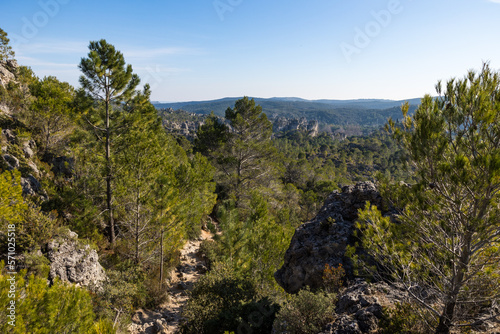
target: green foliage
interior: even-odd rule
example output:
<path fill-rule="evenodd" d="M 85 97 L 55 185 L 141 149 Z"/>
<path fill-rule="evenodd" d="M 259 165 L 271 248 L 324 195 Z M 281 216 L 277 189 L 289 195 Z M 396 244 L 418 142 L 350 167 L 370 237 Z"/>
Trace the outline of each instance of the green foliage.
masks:
<path fill-rule="evenodd" d="M 16 171 L 5 171 L 0 176 L 0 220 L 2 231 L 0 234 L 0 244 L 3 249 L 7 249 L 8 239 L 15 237 L 16 247 L 16 252 L 30 251 L 37 246 L 41 246 L 51 238 L 57 225 L 57 221 L 52 217 L 41 212 L 40 208 L 34 204 L 24 200 L 22 196 L 22 189 L 20 183 L 20 174 Z M 11 232 L 14 235 L 8 235 L 9 226 L 13 227 Z"/>
<path fill-rule="evenodd" d="M 218 117 L 211 113 L 205 120 L 204 124 L 198 129 L 197 133 L 197 137 L 194 141 L 194 146 L 196 151 L 206 156 L 209 156 L 214 153 L 227 142 L 229 138 L 229 134 L 227 125 Z"/>
<path fill-rule="evenodd" d="M 307 289 L 299 291 L 296 295 L 292 295 L 288 301 L 283 305 L 278 313 L 274 322 L 273 329 L 275 333 L 304 334 L 314 334 L 320 332 L 326 324 L 334 320 L 335 314 L 336 295 L 327 293 L 321 291 L 314 293 Z"/>
<path fill-rule="evenodd" d="M 227 265 L 219 263 L 214 265 L 213 269 L 205 275 L 197 282 L 185 307 L 183 313 L 184 321 L 180 332 L 197 334 L 210 333 L 223 333 L 227 331 L 240 331 L 245 330 L 255 333 L 270 333 L 277 306 L 266 299 L 258 299 L 255 287 L 251 281 L 241 278 Z"/>
<path fill-rule="evenodd" d="M 24 265 L 26 266 L 29 275 L 32 274 L 38 277 L 45 278 L 49 278 L 50 266 L 50 262 L 48 258 L 42 255 L 39 250 L 30 253 L 26 252 L 23 254 L 24 260 Z"/>
<path fill-rule="evenodd" d="M 108 103 L 114 101 L 120 102 L 130 100 L 135 92 L 134 90 L 139 83 L 139 79 L 137 75 L 132 73 L 132 65 L 125 65 L 125 61 L 122 53 L 116 50 L 114 46 L 102 39 L 99 41 L 90 41 L 89 48 L 88 58 L 82 58 L 79 67 L 83 74 L 80 78 L 80 82 L 83 88 L 93 97 L 99 100 L 103 100 Z"/>
<path fill-rule="evenodd" d="M 432 330 L 429 325 L 433 321 L 431 317 L 425 316 L 425 321 L 422 316 L 417 313 L 415 305 L 408 303 L 400 304 L 398 302 L 394 308 L 383 308 L 383 316 L 378 325 L 381 334 L 423 334 L 428 333 Z"/>
<path fill-rule="evenodd" d="M 12 48 L 9 44 L 10 40 L 9 41 L 8 35 L 4 30 L 0 28 L 0 61 L 6 61 L 6 60 L 14 58 L 15 54 Z"/>
<path fill-rule="evenodd" d="M 31 166 L 29 166 L 28 162 L 23 152 L 19 147 L 19 146 L 15 144 L 12 144 L 7 147 L 7 152 L 11 155 L 15 157 L 19 160 L 19 167 L 18 169 L 23 177 L 27 177 L 34 172 Z"/>
<path fill-rule="evenodd" d="M 115 168 L 113 161 L 113 153 L 110 148 L 119 125 L 123 111 L 121 103 L 136 105 L 141 103 L 149 98 L 149 86 L 145 86 L 143 95 L 138 94 L 135 90 L 140 81 L 138 76 L 132 73 L 132 65 L 125 66 L 125 61 L 122 53 L 116 50 L 114 46 L 103 40 L 90 42 L 88 58 L 82 58 L 79 67 L 83 74 L 79 80 L 82 86 L 82 90 L 93 100 L 94 104 L 90 104 L 83 116 L 94 132 L 104 154 L 104 160 L 99 158 L 102 175 L 106 183 L 106 189 L 102 191 L 106 197 L 107 226 L 109 230 L 108 236 L 111 244 L 114 245 L 116 238 L 113 211 L 113 183 Z M 85 101 L 85 97 L 80 100 Z"/>
<path fill-rule="evenodd" d="M 282 264 L 285 252 L 288 246 L 293 230 L 291 226 L 277 224 L 269 212 L 267 203 L 263 196 L 254 191 L 251 199 L 249 217 L 244 221 L 240 220 L 237 210 L 230 208 L 221 208 L 219 212 L 222 234 L 217 237 L 219 259 L 231 264 L 235 271 L 243 277 L 248 277 L 256 283 L 259 291 L 269 293 L 274 290 L 278 289 L 273 274 Z"/>
<path fill-rule="evenodd" d="M 137 268 L 130 267 L 128 268 L 119 268 L 123 270 L 107 270 L 108 279 L 104 284 L 103 289 L 98 291 L 93 296 L 94 309 L 99 318 L 113 320 L 115 323 L 115 327 L 124 330 L 130 322 L 130 318 L 134 310 L 138 308 L 146 305 L 146 289 L 143 283 L 145 279 L 145 273 Z"/>
<path fill-rule="evenodd" d="M 0 221 L 2 225 L 2 233 L 6 233 L 8 224 L 19 224 L 22 220 L 22 212 L 26 210 L 27 206 L 24 201 L 22 195 L 22 190 L 20 182 L 20 174 L 16 171 L 8 172 L 10 171 L 5 171 L 0 174 Z"/>
<path fill-rule="evenodd" d="M 66 141 L 74 126 L 71 118 L 74 117 L 73 110 L 74 89 L 67 82 L 61 82 L 54 77 L 50 76 L 41 80 L 37 80 L 30 85 L 30 91 L 34 99 L 30 107 L 24 114 L 25 119 L 33 133 L 38 144 L 44 154 L 52 153 L 57 154 L 62 152 L 67 143 Z"/>
<path fill-rule="evenodd" d="M 419 302 L 419 306 L 431 313 L 439 324 L 435 328 L 436 333 L 447 333 L 454 324 L 471 324 L 479 317 L 482 309 L 498 298 L 500 291 L 500 252 L 500 227 L 498 223 L 500 194 L 500 75 L 490 70 L 488 65 L 484 65 L 480 73 L 471 72 L 462 80 L 451 79 L 447 84 L 445 93 L 437 84 L 438 98 L 424 97 L 421 105 L 412 117 L 408 116 L 408 105 L 402 109 L 405 117 L 401 128 L 391 121 L 388 126 L 404 148 L 415 171 L 418 183 L 410 187 L 400 185 L 395 197 L 395 206 L 403 208 L 396 224 L 392 223 L 377 210 L 368 206 L 359 214 L 363 248 L 379 263 L 383 265 L 383 270 L 405 286 L 412 297 Z M 432 302 L 425 300 L 430 292 L 438 299 Z M 367 266 L 367 270 L 381 269 Z M 419 285 L 419 291 L 410 288 Z"/>
<path fill-rule="evenodd" d="M 7 307 L 11 305 L 11 300 L 15 300 L 15 327 L 8 323 L 13 319 L 8 317 L 8 313 L 3 311 L 0 315 L 0 330 L 4 333 L 38 333 L 42 334 L 63 333 L 88 333 L 90 328 L 94 328 L 95 316 L 93 312 L 91 297 L 87 291 L 81 288 L 65 284 L 56 280 L 52 286 L 48 285 L 45 279 L 32 275 L 25 279 L 25 271 L 21 272 L 15 275 L 4 273 L 2 268 L 0 275 L 0 304 L 3 310 L 7 310 Z M 11 299 L 9 295 L 12 277 L 16 283 L 15 299 Z M 110 329 L 103 333 L 114 333 Z"/>

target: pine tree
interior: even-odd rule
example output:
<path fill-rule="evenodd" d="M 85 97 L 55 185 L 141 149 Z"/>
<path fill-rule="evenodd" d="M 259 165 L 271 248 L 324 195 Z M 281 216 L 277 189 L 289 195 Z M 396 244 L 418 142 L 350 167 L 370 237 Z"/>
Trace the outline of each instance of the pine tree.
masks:
<path fill-rule="evenodd" d="M 105 161 L 106 199 L 106 204 L 110 243 L 114 244 L 116 239 L 115 232 L 115 224 L 113 214 L 113 202 L 112 183 L 114 175 L 111 147 L 115 129 L 111 123 L 113 113 L 114 109 L 118 110 L 122 107 L 121 103 L 130 101 L 134 96 L 136 88 L 140 81 L 137 75 L 132 73 L 132 65 L 125 66 L 125 61 L 122 53 L 116 50 L 114 46 L 103 40 L 90 42 L 88 58 L 82 58 L 79 67 L 83 74 L 80 78 L 80 82 L 84 90 L 100 105 L 104 104 L 103 109 L 97 111 L 99 115 L 97 122 L 93 122 L 87 119 L 89 124 L 93 127 L 99 140 L 104 141 Z"/>
<path fill-rule="evenodd" d="M 440 82 L 437 86 L 438 98 L 426 96 L 413 116 L 408 115 L 408 104 L 403 108 L 404 116 L 402 128 L 390 121 L 390 128 L 405 149 L 410 164 L 416 173 L 419 182 L 410 188 L 404 186 L 398 192 L 392 191 L 393 198 L 398 193 L 396 205 L 404 209 L 398 218 L 399 224 L 393 224 L 376 209 L 368 207 L 362 212 L 360 227 L 363 231 L 363 246 L 399 282 L 403 283 L 409 293 L 423 309 L 436 319 L 435 333 L 449 333 L 453 326 L 469 326 L 479 323 L 482 311 L 494 305 L 500 295 L 500 89 L 500 74 L 492 71 L 486 63 L 479 74 L 471 70 L 464 79 L 453 79 L 448 82 L 443 93 Z M 435 297 L 434 301 L 427 301 L 426 295 Z M 499 318 L 498 311 L 493 317 Z"/>
<path fill-rule="evenodd" d="M 261 107 L 247 97 L 236 101 L 234 109 L 230 108 L 226 109 L 226 119 L 230 122 L 231 130 L 224 148 L 223 155 L 219 161 L 223 175 L 224 183 L 227 187 L 238 208 L 248 208 L 248 204 L 251 197 L 251 191 L 261 186 L 269 186 L 276 177 L 277 168 L 275 163 L 276 151 L 271 141 L 272 125 L 263 112 Z"/>
<path fill-rule="evenodd" d="M 73 111 L 74 89 L 67 82 L 61 82 L 54 77 L 46 77 L 42 80 L 38 80 L 30 85 L 30 91 L 34 99 L 29 109 L 25 112 L 26 122 L 32 129 L 35 136 L 41 144 L 42 154 L 53 153 L 62 145 L 69 134 L 73 126 L 72 117 L 74 117 Z"/>
<path fill-rule="evenodd" d="M 14 58 L 15 54 L 12 48 L 9 44 L 10 40 L 9 41 L 8 35 L 4 30 L 0 28 L 0 61 L 5 61 Z"/>

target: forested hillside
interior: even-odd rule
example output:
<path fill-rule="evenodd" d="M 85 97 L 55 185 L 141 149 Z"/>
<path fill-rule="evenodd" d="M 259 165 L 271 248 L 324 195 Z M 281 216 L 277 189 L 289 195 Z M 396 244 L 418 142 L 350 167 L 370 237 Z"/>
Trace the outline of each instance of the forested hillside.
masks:
<path fill-rule="evenodd" d="M 405 101 L 371 100 L 347 100 L 343 101 L 335 100 L 307 100 L 292 98 L 273 98 L 269 99 L 257 98 L 253 99 L 262 107 L 264 112 L 271 120 L 279 117 L 296 118 L 304 118 L 317 121 L 322 125 L 330 125 L 342 126 L 351 125 L 377 127 L 383 126 L 389 117 L 396 119 L 401 118 L 400 108 Z M 218 100 L 210 101 L 167 103 L 154 102 L 154 105 L 159 109 L 166 109 L 171 108 L 175 110 L 180 109 L 189 112 L 208 115 L 212 111 L 219 116 L 223 116 L 228 106 L 234 105 L 239 98 L 226 98 Z M 421 100 L 418 99 L 410 99 L 411 111 L 415 110 Z"/>
<path fill-rule="evenodd" d="M 121 52 L 104 39 L 90 42 L 87 54 L 81 54 L 79 88 L 51 76 L 39 77 L 28 65 L 19 67 L 6 34 L 0 28 L 0 225 L 1 268 L 0 277 L 0 303 L 5 311 L 12 304 L 14 312 L 0 312 L 1 333 L 126 333 L 146 322 L 137 315 L 165 310 L 171 290 L 182 290 L 183 304 L 177 305 L 176 333 L 419 333 L 481 330 L 499 317 L 500 275 L 500 76 L 485 63 L 481 73 L 470 72 L 466 78 L 438 86 L 439 97 L 425 96 L 420 106 L 405 104 L 399 109 L 387 101 L 351 101 L 341 108 L 338 101 L 259 100 L 246 97 L 220 100 L 205 117 L 166 109 L 158 111 L 151 102 L 151 89 L 134 71 Z M 273 132 L 271 116 L 311 117 L 343 131 L 312 131 L 307 126 Z M 183 282 L 187 254 L 200 260 L 196 282 Z M 175 120 L 196 124 L 193 132 L 174 127 Z M 146 330 L 157 333 L 168 333 L 161 321 Z M 181 250 L 189 240 L 201 248 Z M 207 107 L 193 104 L 192 113 Z M 166 316 L 164 322 L 175 322 Z"/>

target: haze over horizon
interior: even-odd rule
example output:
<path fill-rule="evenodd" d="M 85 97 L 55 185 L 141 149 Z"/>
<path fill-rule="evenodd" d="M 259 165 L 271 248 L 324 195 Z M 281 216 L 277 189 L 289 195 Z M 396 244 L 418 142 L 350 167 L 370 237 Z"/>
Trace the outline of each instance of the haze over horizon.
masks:
<path fill-rule="evenodd" d="M 103 38 L 120 50 L 142 80 L 152 85 L 152 100 L 174 102 L 215 100 L 230 96 L 279 97 L 298 97 L 311 100 L 322 99 L 383 99 L 400 100 L 421 97 L 425 94 L 435 94 L 434 87 L 437 81 L 464 76 L 469 69 L 479 69 L 483 61 L 489 61 L 492 68 L 500 68 L 499 20 L 500 2 L 496 0 L 450 0 L 436 1 L 386 0 L 347 2 L 316 0 L 305 2 L 227 0 L 178 2 L 157 0 L 145 2 L 46 0 L 27 2 L 4 0 L 0 5 L 0 27 L 8 33 L 19 63 L 31 67 L 39 77 L 53 75 L 77 87 L 80 74 L 77 65 L 82 57 L 87 57 L 89 41 Z"/>

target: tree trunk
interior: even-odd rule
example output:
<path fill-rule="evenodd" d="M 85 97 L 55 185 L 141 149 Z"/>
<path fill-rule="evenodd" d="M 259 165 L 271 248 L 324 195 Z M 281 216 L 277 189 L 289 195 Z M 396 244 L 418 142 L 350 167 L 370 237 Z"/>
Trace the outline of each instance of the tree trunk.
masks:
<path fill-rule="evenodd" d="M 457 300 L 460 290 L 463 286 L 465 274 L 470 261 L 470 246 L 472 238 L 472 231 L 467 231 L 464 238 L 464 242 L 462 247 L 456 275 L 453 280 L 453 285 L 447 300 L 442 314 L 439 320 L 439 324 L 435 332 L 437 334 L 448 334 L 452 325 L 452 321 L 454 317 L 454 312 Z"/>
<path fill-rule="evenodd" d="M 456 303 L 455 301 L 451 301 L 446 304 L 442 315 L 440 316 L 438 328 L 437 326 L 435 333 L 438 334 L 449 334 L 452 323 L 452 319 L 454 314 L 454 310 Z"/>
<path fill-rule="evenodd" d="M 105 103 L 106 109 L 106 122 L 105 126 L 106 134 L 106 141 L 105 145 L 106 153 L 106 196 L 108 216 L 108 222 L 110 242 L 113 247 L 115 243 L 115 231 L 113 215 L 112 206 L 112 191 L 111 184 L 112 176 L 111 165 L 110 142 L 110 123 L 109 102 L 108 98 Z"/>
<path fill-rule="evenodd" d="M 163 274 L 164 276 L 163 269 L 163 232 L 164 234 L 163 228 L 161 232 L 160 243 L 160 285 L 160 289 L 162 288 L 163 280 Z"/>

